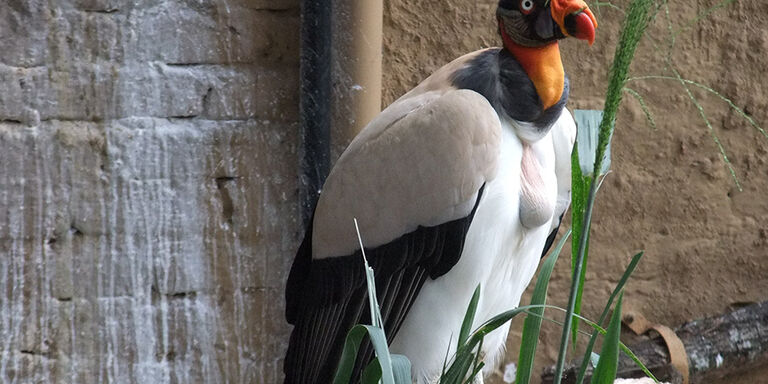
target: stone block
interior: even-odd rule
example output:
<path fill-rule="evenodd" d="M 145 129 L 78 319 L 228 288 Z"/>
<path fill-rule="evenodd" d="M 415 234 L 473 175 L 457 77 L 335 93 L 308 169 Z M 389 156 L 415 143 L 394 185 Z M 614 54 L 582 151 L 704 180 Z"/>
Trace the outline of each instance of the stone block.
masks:
<path fill-rule="evenodd" d="M 228 17 L 225 6 L 217 3 L 207 2 L 191 6 L 177 2 L 166 2 L 138 12 L 140 16 L 135 27 L 137 56 L 170 64 L 213 64 L 225 61 L 228 53 L 226 51 L 228 40 L 232 39 L 232 33 L 227 31 L 222 18 Z"/>
<path fill-rule="evenodd" d="M 73 0 L 73 5 L 76 9 L 88 12 L 113 13 L 125 9 L 127 4 L 126 0 Z"/>
<path fill-rule="evenodd" d="M 21 382 L 33 384 L 44 384 L 50 382 L 47 374 L 43 369 L 43 362 L 45 358 L 39 355 L 23 352 L 13 351 L 0 353 L 0 359 L 6 362 L 6 367 L 3 377 L 8 378 L 10 382 Z"/>
<path fill-rule="evenodd" d="M 110 382 L 137 382 L 131 362 L 138 361 L 140 357 L 137 353 L 138 344 L 149 345 L 154 341 L 136 337 L 135 331 L 144 327 L 151 326 L 151 317 L 149 320 L 137 310 L 141 305 L 141 299 L 130 297 L 110 297 L 96 299 L 96 324 L 99 340 L 97 354 L 98 374 L 102 377 L 108 377 Z"/>
<path fill-rule="evenodd" d="M 170 70 L 150 64 L 140 64 L 124 67 L 93 65 L 78 65 L 65 72 L 53 72 L 51 76 L 56 85 L 56 94 L 57 108 L 56 113 L 45 117 L 72 120 L 94 120 L 115 119 L 132 116 L 183 117 L 195 116 L 202 111 L 202 103 L 207 89 L 206 84 L 189 71 Z"/>
<path fill-rule="evenodd" d="M 209 64 L 260 63 L 267 57 L 277 57 L 297 63 L 296 57 L 286 57 L 290 54 L 298 53 L 298 39 L 293 28 L 298 28 L 298 13 L 276 14 L 239 2 L 187 2 L 175 1 L 159 3 L 155 6 L 134 12 L 139 23 L 134 27 L 137 32 L 135 43 L 136 52 L 133 56 L 175 65 L 192 64 Z"/>
<path fill-rule="evenodd" d="M 55 110 L 56 102 L 50 97 L 51 91 L 51 86 L 47 68 L 41 66 L 29 68 L 12 67 L 5 65 L 0 65 L 0 86 L 4 90 L 0 95 L 0 120 L 23 123 L 29 126 L 31 122 L 28 116 L 37 114 L 38 118 L 42 116 L 48 116 Z"/>
<path fill-rule="evenodd" d="M 157 325 L 158 335 L 156 349 L 156 355 L 157 361 L 169 366 L 169 382 L 220 382 L 225 373 L 218 369 L 216 360 L 220 354 L 215 345 L 220 332 L 228 332 L 218 322 L 219 313 L 215 309 L 217 305 L 210 297 L 202 295 L 188 295 L 180 297 L 162 298 L 161 304 L 157 306 L 161 320 Z"/>
<path fill-rule="evenodd" d="M 275 69 L 259 68 L 240 68 L 236 70 L 223 71 L 210 77 L 208 81 L 210 91 L 206 99 L 205 108 L 203 116 L 213 119 L 245 119 L 252 118 L 284 122 L 297 120 L 298 109 L 295 101 L 298 97 L 298 81 L 294 68 Z"/>
<path fill-rule="evenodd" d="M 48 52 L 47 38 L 49 30 L 48 21 L 50 17 L 48 10 L 48 2 L 41 0 L 7 0 L 0 9 L 0 52 L 2 52 L 0 63 L 11 66 L 20 67 L 34 67 L 44 65 Z"/>
<path fill-rule="evenodd" d="M 275 11 L 297 9 L 300 5 L 300 0 L 232 0 L 228 2 L 233 5 L 255 10 L 266 10 Z"/>
<path fill-rule="evenodd" d="M 51 269 L 50 296 L 57 299 L 72 299 L 75 295 L 75 287 L 74 262 L 72 247 L 64 245 L 62 246 L 56 245 L 60 240 L 53 244 L 47 244 L 52 259 L 49 263 Z"/>
<path fill-rule="evenodd" d="M 97 63 L 116 62 L 123 62 L 125 57 L 124 52 L 127 43 L 124 39 L 132 35 L 128 31 L 130 26 L 125 16 L 112 12 L 112 7 L 107 4 L 103 4 L 102 10 L 95 12 L 84 12 L 80 10 L 61 6 L 52 9 L 50 41 L 48 48 L 50 57 L 48 64 L 60 71 L 66 71 L 70 66 L 85 62 Z"/>

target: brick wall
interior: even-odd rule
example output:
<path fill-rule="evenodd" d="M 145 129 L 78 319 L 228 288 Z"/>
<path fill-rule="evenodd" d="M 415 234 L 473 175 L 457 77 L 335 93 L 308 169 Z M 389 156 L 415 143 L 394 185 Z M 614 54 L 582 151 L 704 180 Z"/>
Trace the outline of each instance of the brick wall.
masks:
<path fill-rule="evenodd" d="M 293 255 L 298 229 L 296 205 L 298 50 L 298 0 L 9 0 L 0 5 L 0 383 L 277 383 L 287 330 L 282 318 L 282 280 Z"/>

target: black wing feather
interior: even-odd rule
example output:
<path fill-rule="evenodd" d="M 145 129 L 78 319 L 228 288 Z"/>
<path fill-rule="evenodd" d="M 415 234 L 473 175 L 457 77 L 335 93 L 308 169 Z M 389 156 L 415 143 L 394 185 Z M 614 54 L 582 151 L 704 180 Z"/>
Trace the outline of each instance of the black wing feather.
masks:
<path fill-rule="evenodd" d="M 556 237 L 564 215 L 564 213 L 559 217 L 557 226 L 551 232 L 546 240 L 541 256 L 541 258 L 544 258 L 549 250 L 553 244 Z"/>
<path fill-rule="evenodd" d="M 311 384 L 332 382 L 347 332 L 357 323 L 370 324 L 365 273 L 360 250 L 351 255 L 312 260 L 311 223 L 297 254 L 288 279 L 286 290 L 286 319 L 294 326 L 284 364 L 285 384 Z M 482 195 L 483 187 L 479 192 L 474 208 L 467 217 L 431 227 L 421 227 L 387 244 L 371 249 L 366 248 L 366 256 L 375 273 L 378 299 L 385 328 L 389 343 L 394 338 L 427 278 L 434 279 L 448 272 L 459 261 L 467 232 Z M 356 380 L 373 356 L 373 349 L 367 340 L 361 345 L 353 376 Z"/>

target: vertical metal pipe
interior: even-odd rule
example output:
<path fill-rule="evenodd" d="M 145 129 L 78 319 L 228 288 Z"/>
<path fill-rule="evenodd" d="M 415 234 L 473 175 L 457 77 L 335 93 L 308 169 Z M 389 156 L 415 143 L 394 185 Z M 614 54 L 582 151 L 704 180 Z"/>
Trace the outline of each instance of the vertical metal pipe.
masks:
<path fill-rule="evenodd" d="M 363 127 L 381 111 L 382 64 L 383 0 L 335 0 L 334 13 L 334 70 L 333 77 L 334 89 L 333 96 L 334 100 L 332 120 L 332 154 L 337 157 L 341 152 Z"/>
<path fill-rule="evenodd" d="M 301 9 L 300 107 L 300 132 L 301 136 L 300 163 L 300 198 L 302 220 L 305 226 L 308 224 L 321 189 L 330 168 L 331 87 L 332 9 L 328 0 L 302 0 Z"/>
<path fill-rule="evenodd" d="M 303 224 L 308 224 L 321 189 L 330 169 L 331 159 L 331 148 L 333 144 L 333 158 L 337 157 L 354 137 L 381 109 L 383 0 L 364 1 L 354 0 L 301 0 L 301 94 L 300 98 L 301 150 L 300 201 Z"/>

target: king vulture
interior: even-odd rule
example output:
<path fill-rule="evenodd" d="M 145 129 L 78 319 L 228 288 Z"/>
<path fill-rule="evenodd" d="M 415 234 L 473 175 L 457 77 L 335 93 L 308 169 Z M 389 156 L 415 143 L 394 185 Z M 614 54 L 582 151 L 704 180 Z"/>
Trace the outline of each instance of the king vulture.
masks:
<path fill-rule="evenodd" d="M 378 300 L 391 352 L 409 357 L 415 383 L 433 382 L 440 374 L 445 358 L 455 352 L 456 340 L 469 301 L 477 285 L 482 287 L 474 327 L 505 310 L 516 307 L 542 256 L 550 246 L 570 201 L 570 156 L 577 128 L 565 106 L 570 89 L 560 56 L 558 41 L 569 36 L 593 43 L 597 21 L 583 0 L 500 0 L 496 14 L 503 47 L 480 50 L 461 57 L 446 65 L 385 109 L 361 131 L 339 158 L 327 179 L 288 278 L 286 296 L 286 318 L 294 326 L 284 364 L 287 384 L 331 383 L 348 330 L 357 323 L 370 323 L 364 267 L 353 218 L 357 218 L 368 261 L 374 270 Z M 509 328 L 508 324 L 485 337 L 482 353 L 489 368 L 501 357 Z M 373 357 L 372 347 L 366 345 L 359 352 L 355 378 Z"/>

